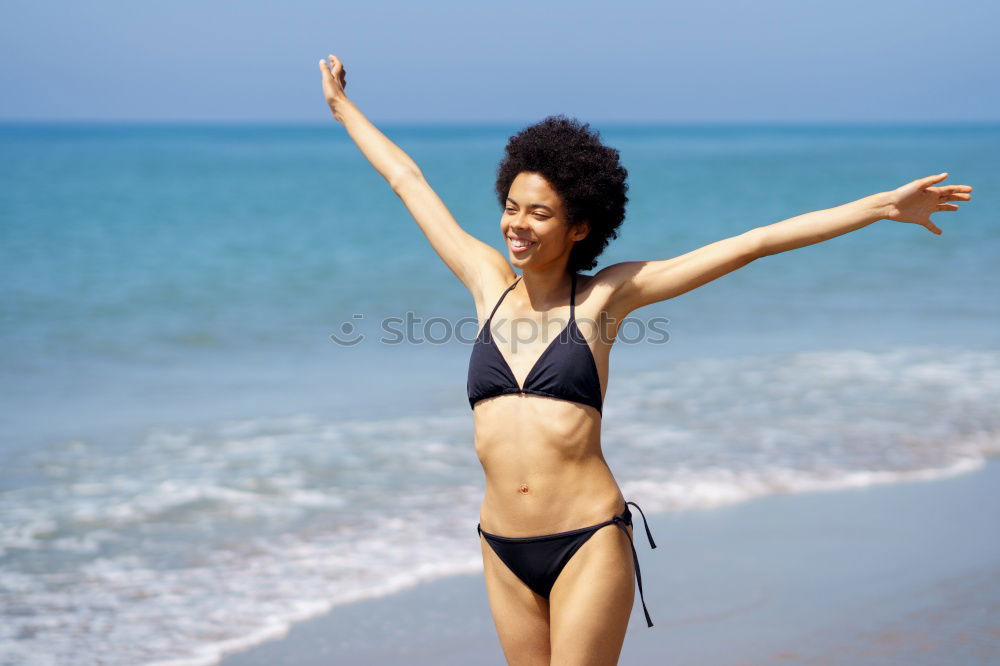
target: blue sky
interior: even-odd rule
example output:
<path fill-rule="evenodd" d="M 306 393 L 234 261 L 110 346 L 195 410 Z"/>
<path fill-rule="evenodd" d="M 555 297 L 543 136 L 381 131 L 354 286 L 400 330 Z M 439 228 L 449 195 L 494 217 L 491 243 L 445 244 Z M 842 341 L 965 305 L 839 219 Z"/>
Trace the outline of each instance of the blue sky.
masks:
<path fill-rule="evenodd" d="M 252 0 L 172 0 L 168 2 L 6 0 L 0 30 L 0 120 L 71 120 L 323 122 L 330 119 L 320 88 L 318 59 L 332 51 L 347 64 L 349 97 L 375 122 L 521 122 L 560 112 L 598 122 L 915 122 L 1000 120 L 998 2 L 956 0 L 946 2 L 777 0 L 673 2 L 490 2 L 462 1 L 256 2 Z"/>

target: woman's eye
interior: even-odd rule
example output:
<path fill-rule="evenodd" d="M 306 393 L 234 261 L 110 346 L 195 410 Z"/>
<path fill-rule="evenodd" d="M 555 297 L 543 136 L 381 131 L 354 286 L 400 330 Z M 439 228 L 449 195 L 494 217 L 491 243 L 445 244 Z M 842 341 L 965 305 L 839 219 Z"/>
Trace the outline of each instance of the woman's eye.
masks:
<path fill-rule="evenodd" d="M 545 213 L 537 212 L 535 214 L 536 219 L 542 221 L 548 218 L 543 214 Z M 508 207 L 503 210 L 507 213 L 511 213 L 512 214 L 516 212 L 516 210 L 512 208 Z"/>

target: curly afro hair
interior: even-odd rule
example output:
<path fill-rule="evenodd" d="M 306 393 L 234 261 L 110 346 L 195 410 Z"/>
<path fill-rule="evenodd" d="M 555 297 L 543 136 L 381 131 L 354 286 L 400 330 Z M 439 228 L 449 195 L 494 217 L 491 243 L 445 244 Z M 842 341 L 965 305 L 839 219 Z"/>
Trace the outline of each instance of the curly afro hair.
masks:
<path fill-rule="evenodd" d="M 591 232 L 583 239 L 576 242 L 570 253 L 568 271 L 575 272 L 592 269 L 609 242 L 618 236 L 618 230 L 624 219 L 628 196 L 627 171 L 620 163 L 619 151 L 601 144 L 599 131 L 589 129 L 589 125 L 559 114 L 527 127 L 509 139 L 504 157 L 497 167 L 496 192 L 501 208 L 505 208 L 510 186 L 517 175 L 523 172 L 533 172 L 542 175 L 559 195 L 564 205 L 570 226 L 589 220 Z"/>

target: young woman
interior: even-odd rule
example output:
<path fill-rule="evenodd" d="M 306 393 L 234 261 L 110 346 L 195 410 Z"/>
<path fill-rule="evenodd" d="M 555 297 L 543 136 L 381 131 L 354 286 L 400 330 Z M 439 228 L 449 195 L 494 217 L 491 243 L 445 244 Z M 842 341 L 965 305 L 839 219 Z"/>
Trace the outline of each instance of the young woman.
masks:
<path fill-rule="evenodd" d="M 407 207 L 439 256 L 472 293 L 481 325 L 469 366 L 468 390 L 473 412 L 476 451 L 485 471 L 486 485 L 479 526 L 487 596 L 502 647 L 509 664 L 616 664 L 634 602 L 633 575 L 642 589 L 628 504 L 603 456 L 600 443 L 601 411 L 607 383 L 609 353 L 620 322 L 635 309 L 682 294 L 763 257 L 827 240 L 884 219 L 918 224 L 940 235 L 929 215 L 959 209 L 952 201 L 970 200 L 968 185 L 937 186 L 948 174 L 930 176 L 853 202 L 752 229 L 667 260 L 618 263 L 586 276 L 624 219 L 627 186 L 618 151 L 603 145 L 587 126 L 560 116 L 548 118 L 510 138 L 495 184 L 501 208 L 500 229 L 507 246 L 507 257 L 464 231 L 428 184 L 415 162 L 371 124 L 345 94 L 346 76 L 342 61 L 332 55 L 319 61 L 325 98 L 334 116 Z"/>

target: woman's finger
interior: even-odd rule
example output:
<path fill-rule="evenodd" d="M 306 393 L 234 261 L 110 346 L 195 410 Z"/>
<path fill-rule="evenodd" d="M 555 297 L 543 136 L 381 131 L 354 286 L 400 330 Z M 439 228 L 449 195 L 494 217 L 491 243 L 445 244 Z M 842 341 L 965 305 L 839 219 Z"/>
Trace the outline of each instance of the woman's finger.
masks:
<path fill-rule="evenodd" d="M 327 54 L 332 64 L 331 69 L 332 74 L 339 80 L 342 88 L 346 88 L 346 71 L 341 60 L 332 54 Z"/>
<path fill-rule="evenodd" d="M 328 76 L 332 79 L 336 79 L 342 89 L 346 88 L 346 72 L 335 56 L 330 55 L 329 57 L 334 64 L 331 65 L 326 59 L 320 59 L 319 64 L 324 77 Z"/>
<path fill-rule="evenodd" d="M 947 178 L 948 175 L 946 171 L 942 173 L 926 177 L 918 180 L 918 182 L 921 188 L 927 187 L 943 180 Z"/>
<path fill-rule="evenodd" d="M 954 204 L 943 203 L 938 205 L 936 209 L 938 211 L 955 211 L 960 210 L 958 206 Z"/>
<path fill-rule="evenodd" d="M 320 59 L 320 67 L 324 74 L 333 77 L 337 74 L 334 69 L 325 59 Z"/>
<path fill-rule="evenodd" d="M 930 187 L 926 188 L 927 191 L 938 193 L 943 195 L 962 192 L 963 193 L 967 193 L 972 191 L 971 186 L 961 185 L 950 186 Z"/>

